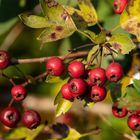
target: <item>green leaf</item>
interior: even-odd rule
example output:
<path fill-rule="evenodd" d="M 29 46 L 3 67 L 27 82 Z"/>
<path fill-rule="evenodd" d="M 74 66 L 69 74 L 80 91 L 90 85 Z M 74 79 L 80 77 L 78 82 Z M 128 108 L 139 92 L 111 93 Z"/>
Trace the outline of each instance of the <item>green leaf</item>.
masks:
<path fill-rule="evenodd" d="M 132 34 L 136 35 L 136 36 L 139 42 L 140 40 L 140 0 L 133 0 L 129 5 L 126 11 L 125 11 L 121 14 L 120 21 L 121 27 L 127 31 L 128 32 Z"/>
<path fill-rule="evenodd" d="M 133 84 L 136 89 L 136 90 L 140 92 L 140 80 L 135 79 L 133 80 L 134 84 Z"/>
<path fill-rule="evenodd" d="M 115 34 L 117 35 L 113 35 L 110 39 L 109 42 L 115 51 L 119 51 L 123 54 L 127 54 L 137 46 L 133 43 L 133 42 L 127 35 L 123 34 Z"/>
<path fill-rule="evenodd" d="M 93 46 L 91 50 L 89 52 L 87 58 L 87 62 L 89 62 L 92 56 L 93 55 L 94 55 L 99 47 L 99 45 L 95 45 L 97 46 Z"/>
<path fill-rule="evenodd" d="M 35 15 L 32 15 L 24 13 L 25 14 L 20 14 L 19 16 L 22 22 L 26 25 L 32 28 L 44 28 L 49 27 L 55 24 L 54 23 L 54 22 L 49 21 L 44 17 L 39 16 Z"/>
<path fill-rule="evenodd" d="M 58 104 L 57 107 L 56 111 L 56 115 L 57 117 L 61 115 L 62 113 L 66 113 L 71 107 L 73 103 L 73 102 L 70 101 L 62 98 L 61 99 Z"/>
<path fill-rule="evenodd" d="M 97 14 L 95 9 L 90 0 L 78 0 L 79 6 L 80 9 L 83 14 L 83 17 L 90 27 L 91 26 L 92 26 L 96 24 L 98 19 L 97 18 Z"/>
<path fill-rule="evenodd" d="M 63 79 L 61 77 L 57 76 L 48 75 L 46 79 L 46 82 L 49 83 L 54 83 L 63 82 Z"/>
<path fill-rule="evenodd" d="M 40 1 L 43 11 L 45 18 L 52 22 L 56 23 L 56 24 L 50 27 L 45 29 L 39 36 L 37 39 L 42 41 L 42 43 L 50 42 L 55 41 L 60 39 L 65 38 L 71 35 L 76 31 L 76 27 L 71 17 L 68 13 L 63 7 L 63 6 L 59 4 L 59 3 L 54 0 L 49 1 L 41 0 Z"/>
<path fill-rule="evenodd" d="M 15 139 L 13 140 L 19 139 L 23 139 L 24 138 L 26 140 L 34 140 L 34 138 L 38 135 L 40 134 L 38 133 L 41 133 L 45 126 L 43 124 L 39 126 L 35 129 L 30 130 L 30 129 L 24 127 L 20 127 L 15 129 L 8 134 L 5 138 L 10 140 L 11 139 Z"/>

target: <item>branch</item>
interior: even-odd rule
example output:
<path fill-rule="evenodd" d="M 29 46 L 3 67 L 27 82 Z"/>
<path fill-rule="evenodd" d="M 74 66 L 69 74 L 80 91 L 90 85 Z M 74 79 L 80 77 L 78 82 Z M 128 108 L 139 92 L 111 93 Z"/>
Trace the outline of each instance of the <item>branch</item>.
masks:
<path fill-rule="evenodd" d="M 36 58 L 22 59 L 18 59 L 12 58 L 11 61 L 12 66 L 13 65 L 17 64 L 30 63 L 42 63 L 47 61 L 50 57 L 39 57 L 41 58 Z M 88 55 L 88 51 L 81 51 L 74 53 L 70 53 L 69 55 L 65 56 L 65 59 L 76 58 L 86 56 Z M 64 58 L 64 56 L 58 56 L 56 57 L 63 58 Z"/>

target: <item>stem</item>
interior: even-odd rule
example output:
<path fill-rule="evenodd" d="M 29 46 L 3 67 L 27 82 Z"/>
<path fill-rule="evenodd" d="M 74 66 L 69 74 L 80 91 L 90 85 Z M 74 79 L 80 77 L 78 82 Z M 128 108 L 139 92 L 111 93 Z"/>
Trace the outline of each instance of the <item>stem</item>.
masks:
<path fill-rule="evenodd" d="M 3 73 L 2 72 L 2 76 L 7 79 L 8 79 L 10 83 L 14 86 L 16 85 L 13 79 L 7 75 Z"/>
<path fill-rule="evenodd" d="M 12 98 L 9 103 L 8 106 L 9 107 L 11 107 L 14 101 L 14 99 Z"/>
<path fill-rule="evenodd" d="M 102 50 L 102 45 L 100 51 L 100 56 L 99 67 L 101 67 L 102 61 L 102 53 L 103 55 Z"/>
<path fill-rule="evenodd" d="M 18 64 L 33 63 L 41 63 L 45 62 L 50 58 L 52 57 L 39 57 L 41 58 L 36 58 L 22 59 L 17 59 L 13 58 L 12 57 L 11 62 L 14 66 L 14 64 Z M 79 52 L 68 54 L 70 55 L 65 56 L 65 60 L 66 59 L 74 58 L 86 56 L 88 55 L 88 51 L 79 51 Z M 62 59 L 64 58 L 64 56 L 56 56 Z"/>
<path fill-rule="evenodd" d="M 36 81 L 43 78 L 49 74 L 46 72 L 45 72 L 41 74 L 36 76 L 37 77 L 34 77 L 35 82 Z M 26 86 L 31 83 L 30 79 L 28 80 L 22 84 L 22 86 Z"/>

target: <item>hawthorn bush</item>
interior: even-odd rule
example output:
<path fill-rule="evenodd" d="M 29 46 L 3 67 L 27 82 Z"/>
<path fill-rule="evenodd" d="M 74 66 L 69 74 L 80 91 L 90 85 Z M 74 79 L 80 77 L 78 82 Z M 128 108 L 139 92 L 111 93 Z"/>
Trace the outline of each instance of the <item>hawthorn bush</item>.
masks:
<path fill-rule="evenodd" d="M 107 140 L 111 138 L 116 139 L 123 139 L 136 140 L 140 138 L 140 70 L 140 0 L 79 0 L 75 1 L 67 0 L 42 0 L 36 1 L 16 0 L 12 1 L 5 0 L 1 0 L 0 7 L 0 41 L 1 45 L 0 52 L 0 72 L 1 76 L 0 83 L 1 88 L 0 123 L 0 137 L 5 140 L 16 139 L 35 140 L 33 139 L 42 140 L 51 139 L 55 140 L 59 139 L 68 140 L 88 139 Z"/>

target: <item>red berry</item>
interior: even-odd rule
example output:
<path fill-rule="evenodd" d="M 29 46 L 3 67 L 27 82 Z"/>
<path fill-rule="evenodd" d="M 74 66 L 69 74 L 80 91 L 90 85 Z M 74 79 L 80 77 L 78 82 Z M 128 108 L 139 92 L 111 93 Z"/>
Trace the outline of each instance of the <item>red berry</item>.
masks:
<path fill-rule="evenodd" d="M 7 51 L 0 50 L 0 69 L 4 69 L 9 65 L 10 61 L 10 57 Z"/>
<path fill-rule="evenodd" d="M 68 69 L 68 71 L 71 77 L 75 78 L 79 78 L 84 75 L 85 69 L 84 64 L 82 62 L 78 61 L 73 61 L 73 62 L 69 64 Z"/>
<path fill-rule="evenodd" d="M 51 74 L 52 75 L 56 76 L 60 76 L 64 71 L 65 68 L 63 62 L 60 58 L 56 57 L 51 57 L 53 58 L 48 59 L 46 66 L 46 68 L 47 72 Z"/>
<path fill-rule="evenodd" d="M 100 86 L 104 84 L 106 80 L 105 70 L 102 68 L 95 68 L 91 70 L 88 72 L 90 83 L 91 81 L 92 85 L 100 85 Z"/>
<path fill-rule="evenodd" d="M 128 113 L 127 107 L 126 109 L 125 107 L 119 108 L 117 103 L 115 103 L 112 107 L 112 112 L 115 117 L 121 118 L 125 117 Z"/>
<path fill-rule="evenodd" d="M 123 74 L 123 70 L 122 66 L 118 63 L 114 62 L 115 63 L 111 63 L 107 68 L 106 71 L 106 76 L 108 80 L 112 82 L 116 82 L 120 80 L 122 78 Z"/>
<path fill-rule="evenodd" d="M 69 85 L 69 89 L 71 92 L 73 97 L 77 97 L 85 93 L 86 89 L 86 82 L 85 84 L 84 80 L 77 78 L 78 79 L 74 78 L 76 79 L 72 79 L 69 84 L 68 87 Z"/>
<path fill-rule="evenodd" d="M 32 129 L 36 128 L 40 125 L 41 119 L 39 114 L 37 114 L 39 113 L 33 110 L 29 110 L 24 112 L 22 120 L 24 124 L 27 128 Z"/>
<path fill-rule="evenodd" d="M 63 85 L 61 89 L 61 93 L 63 97 L 64 98 L 68 100 L 72 100 L 73 98 L 71 91 L 70 92 L 68 85 L 70 84 L 67 83 Z"/>
<path fill-rule="evenodd" d="M 105 99 L 106 95 L 106 89 L 104 87 L 100 87 L 96 85 L 92 87 L 91 91 L 91 95 L 90 96 L 92 101 L 95 102 L 99 102 Z"/>
<path fill-rule="evenodd" d="M 27 94 L 27 92 L 25 88 L 21 85 L 17 85 L 13 86 L 11 90 L 11 94 L 14 100 L 16 101 L 20 101 L 24 100 Z"/>
<path fill-rule="evenodd" d="M 117 14 L 121 14 L 124 10 L 126 7 L 128 3 L 128 0 L 114 0 L 113 6 L 114 8 L 114 12 Z"/>
<path fill-rule="evenodd" d="M 20 119 L 19 111 L 13 107 L 8 107 L 4 109 L 0 114 L 0 121 L 6 126 L 12 128 L 16 126 Z"/>
<path fill-rule="evenodd" d="M 129 128 L 135 131 L 140 131 L 140 115 L 132 114 L 134 115 L 129 116 L 127 121 Z"/>

